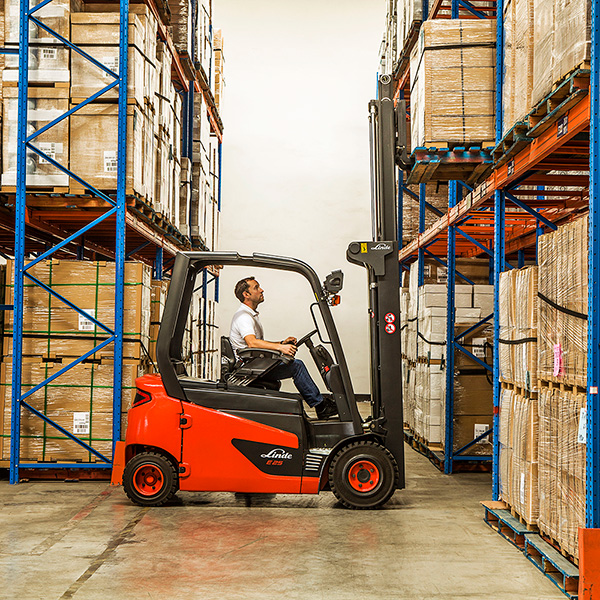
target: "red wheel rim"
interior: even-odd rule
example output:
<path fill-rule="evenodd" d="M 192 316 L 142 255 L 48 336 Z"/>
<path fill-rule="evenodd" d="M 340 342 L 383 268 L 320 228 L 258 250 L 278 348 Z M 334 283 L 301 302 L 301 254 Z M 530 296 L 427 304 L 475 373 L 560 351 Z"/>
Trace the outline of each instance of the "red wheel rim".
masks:
<path fill-rule="evenodd" d="M 152 465 L 142 465 L 136 469 L 133 475 L 133 485 L 138 493 L 144 496 L 152 496 L 160 491 L 164 484 L 164 478 L 160 469 Z"/>
<path fill-rule="evenodd" d="M 376 488 L 380 479 L 380 473 L 378 467 L 372 462 L 368 460 L 359 460 L 352 465 L 348 471 L 348 480 L 352 488 L 356 491 L 363 493 L 370 492 Z"/>

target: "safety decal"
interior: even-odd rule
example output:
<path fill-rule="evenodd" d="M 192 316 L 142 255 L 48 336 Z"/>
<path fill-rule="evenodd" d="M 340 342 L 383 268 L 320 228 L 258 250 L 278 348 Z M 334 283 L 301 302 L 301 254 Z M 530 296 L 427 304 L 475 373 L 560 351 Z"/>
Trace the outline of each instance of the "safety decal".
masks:
<path fill-rule="evenodd" d="M 388 323 L 387 325 L 386 323 L 385 329 L 386 333 L 391 334 L 392 334 L 396 331 L 396 327 L 394 324 L 390 323 Z"/>

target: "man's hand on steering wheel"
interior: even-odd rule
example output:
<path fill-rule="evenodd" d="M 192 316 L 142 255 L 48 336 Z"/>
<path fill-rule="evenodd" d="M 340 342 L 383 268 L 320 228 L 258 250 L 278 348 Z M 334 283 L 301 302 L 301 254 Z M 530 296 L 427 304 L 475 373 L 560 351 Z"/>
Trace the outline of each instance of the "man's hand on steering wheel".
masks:
<path fill-rule="evenodd" d="M 293 357 L 295 356 L 297 349 L 295 345 L 291 343 L 287 343 L 283 342 L 285 343 L 280 344 L 278 350 L 283 353 L 281 354 L 287 355 Z"/>
<path fill-rule="evenodd" d="M 297 345 L 297 339 L 291 335 L 284 340 L 280 343 L 285 344 Z"/>

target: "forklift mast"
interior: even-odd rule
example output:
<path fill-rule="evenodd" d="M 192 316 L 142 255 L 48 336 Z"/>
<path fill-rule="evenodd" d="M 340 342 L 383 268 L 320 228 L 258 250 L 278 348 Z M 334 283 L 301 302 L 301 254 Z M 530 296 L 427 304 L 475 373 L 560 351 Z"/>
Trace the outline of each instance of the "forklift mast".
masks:
<path fill-rule="evenodd" d="M 350 243 L 347 252 L 347 259 L 352 263 L 367 267 L 369 287 L 370 338 L 371 356 L 371 391 L 373 418 L 372 430 L 385 438 L 385 445 L 395 457 L 400 473 L 399 488 L 404 488 L 404 422 L 403 418 L 400 326 L 400 293 L 397 190 L 396 175 L 396 158 L 398 142 L 398 126 L 404 126 L 405 122 L 398 123 L 393 98 L 392 78 L 388 75 L 381 75 L 378 84 L 378 99 L 370 102 L 369 107 L 371 164 L 372 226 L 373 240 Z M 400 148 L 400 153 L 405 154 L 405 148 Z"/>

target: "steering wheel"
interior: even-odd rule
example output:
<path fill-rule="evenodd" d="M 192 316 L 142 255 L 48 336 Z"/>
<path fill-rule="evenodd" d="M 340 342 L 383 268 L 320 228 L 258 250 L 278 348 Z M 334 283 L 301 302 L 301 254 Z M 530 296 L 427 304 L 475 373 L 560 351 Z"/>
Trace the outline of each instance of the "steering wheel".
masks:
<path fill-rule="evenodd" d="M 319 330 L 315 329 L 314 330 L 310 332 L 304 336 L 299 340 L 297 342 L 295 345 L 298 348 L 309 340 L 312 336 L 318 332 L 318 331 Z"/>

